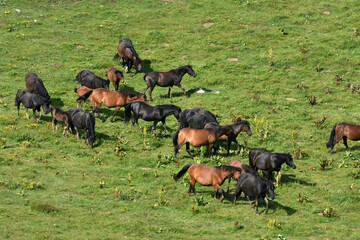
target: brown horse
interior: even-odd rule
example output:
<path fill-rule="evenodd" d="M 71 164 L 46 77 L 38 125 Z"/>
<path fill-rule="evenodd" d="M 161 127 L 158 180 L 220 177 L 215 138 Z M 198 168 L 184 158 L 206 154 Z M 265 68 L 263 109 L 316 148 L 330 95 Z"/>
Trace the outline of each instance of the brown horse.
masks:
<path fill-rule="evenodd" d="M 219 139 L 219 140 L 223 140 L 228 141 L 228 148 L 227 155 L 229 155 L 230 148 L 231 142 L 235 142 L 237 145 L 237 149 L 236 153 L 237 155 L 240 151 L 240 146 L 237 140 L 236 139 L 238 135 L 241 131 L 245 131 L 250 137 L 252 134 L 250 127 L 250 123 L 247 121 L 239 121 L 239 122 L 229 125 L 224 126 L 222 127 L 227 128 L 230 133 L 231 134 L 221 136 Z M 207 123 L 204 127 L 205 129 L 210 128 L 212 128 L 222 126 L 217 123 L 213 122 L 209 122 L 211 123 Z"/>
<path fill-rule="evenodd" d="M 113 59 L 115 60 L 120 57 L 122 58 L 122 63 L 123 67 L 125 66 L 125 62 L 126 60 L 126 65 L 125 72 L 128 73 L 131 78 L 130 72 L 133 62 L 139 71 L 141 71 L 142 67 L 142 61 L 135 50 L 132 41 L 128 38 L 121 38 L 119 41 L 117 50 L 117 54 L 115 55 Z"/>
<path fill-rule="evenodd" d="M 37 74 L 33 73 L 28 73 L 25 77 L 26 86 L 27 90 L 31 92 L 39 95 L 43 97 L 48 100 L 50 100 L 50 97 L 44 85 L 42 80 Z"/>
<path fill-rule="evenodd" d="M 110 82 L 112 82 L 115 90 L 116 91 L 118 90 L 119 82 L 122 81 L 120 82 L 124 83 L 124 77 L 122 72 L 113 67 L 109 67 L 107 71 L 106 77 L 107 76 Z"/>
<path fill-rule="evenodd" d="M 190 152 L 190 144 L 195 147 L 209 146 L 209 157 L 213 155 L 212 149 L 215 142 L 218 138 L 225 134 L 229 134 L 227 129 L 222 127 L 217 128 L 207 129 L 202 129 L 184 128 L 176 132 L 173 137 L 173 141 L 175 153 L 174 158 L 175 158 L 180 148 L 186 143 L 186 150 L 192 159 L 194 159 Z M 178 139 L 180 143 L 178 145 Z M 215 148 L 214 151 L 215 154 Z"/>
<path fill-rule="evenodd" d="M 231 160 L 229 164 L 227 165 L 231 166 L 238 167 L 242 169 L 242 172 L 240 173 L 235 173 L 233 176 L 234 179 L 237 180 L 238 180 L 239 176 L 243 173 L 255 173 L 255 170 L 254 170 L 248 165 L 239 160 Z M 228 178 L 228 183 L 227 192 L 229 191 L 229 187 L 231 180 L 231 178 Z"/>
<path fill-rule="evenodd" d="M 216 190 L 215 189 L 214 199 L 216 199 L 217 193 L 220 189 L 222 193 L 220 200 L 222 202 L 224 198 L 225 192 L 221 187 L 223 183 L 227 178 L 231 178 L 235 174 L 241 174 L 242 169 L 237 167 L 224 165 L 219 166 L 215 167 L 208 167 L 204 165 L 200 164 L 186 164 L 183 168 L 178 174 L 174 176 L 174 180 L 176 181 L 184 175 L 188 171 L 191 181 L 188 193 L 190 195 L 192 189 L 196 197 L 195 188 L 195 183 L 197 182 L 204 186 L 210 186 L 210 185 L 214 186 Z"/>
<path fill-rule="evenodd" d="M 79 97 L 92 90 L 92 89 L 89 88 L 85 86 L 80 86 L 82 87 L 78 87 L 74 88 L 75 93 L 77 93 L 78 97 Z M 85 100 L 79 100 L 77 106 L 78 108 L 79 106 L 79 102 L 82 108 L 83 106 L 83 101 L 87 101 Z M 90 97 L 86 100 L 90 100 L 91 102 L 91 96 L 88 96 Z"/>
<path fill-rule="evenodd" d="M 68 112 L 62 110 L 61 108 L 51 107 L 50 109 L 52 117 L 52 127 L 54 132 L 54 126 L 56 126 L 56 132 L 58 131 L 57 122 L 64 122 L 66 126 L 65 125 L 63 132 L 63 134 L 64 136 L 66 131 L 68 137 L 68 132 L 71 127 L 72 131 L 74 127 L 73 126 L 70 116 Z"/>
<path fill-rule="evenodd" d="M 123 107 L 129 103 L 135 101 L 142 101 L 147 102 L 145 94 L 134 92 L 112 91 L 101 88 L 98 88 L 91 90 L 78 98 L 77 101 L 81 100 L 85 101 L 88 97 L 91 102 L 93 107 L 92 111 L 97 113 L 101 121 L 103 121 L 102 117 L 98 111 L 102 103 L 109 108 L 113 108 L 116 107 L 116 109 L 110 120 L 111 123 L 114 116 L 115 116 L 121 107 Z"/>
<path fill-rule="evenodd" d="M 337 144 L 342 138 L 344 144 L 348 151 L 350 151 L 350 149 L 347 144 L 347 139 L 351 140 L 356 141 L 360 140 L 360 125 L 343 122 L 340 123 L 334 126 L 331 132 L 329 142 L 326 144 L 327 148 L 331 148 L 331 154 L 333 151 L 333 149 L 336 143 Z"/>

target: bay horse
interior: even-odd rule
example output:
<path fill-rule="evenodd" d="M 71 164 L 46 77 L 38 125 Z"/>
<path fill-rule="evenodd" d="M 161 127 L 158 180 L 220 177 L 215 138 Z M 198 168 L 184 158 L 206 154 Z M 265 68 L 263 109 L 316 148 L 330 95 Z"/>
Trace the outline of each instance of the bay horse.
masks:
<path fill-rule="evenodd" d="M 161 87 L 169 87 L 168 96 L 168 98 L 170 98 L 170 94 L 171 88 L 175 85 L 182 89 L 184 93 L 184 96 L 186 96 L 186 92 L 185 90 L 180 83 L 184 75 L 187 73 L 195 78 L 197 76 L 193 69 L 191 65 L 185 65 L 187 66 L 182 66 L 176 69 L 168 71 L 169 72 L 152 72 L 146 73 L 143 77 L 144 81 L 146 82 L 146 86 L 143 91 L 144 95 L 149 87 L 150 89 L 149 91 L 150 101 L 153 101 L 152 96 L 152 92 L 155 86 L 157 85 Z"/>
<path fill-rule="evenodd" d="M 78 97 L 79 97 L 92 90 L 92 89 L 89 88 L 85 86 L 80 86 L 82 87 L 78 87 L 74 88 L 75 93 L 77 93 Z M 83 101 L 87 101 L 85 100 L 81 100 L 81 98 L 78 102 L 77 107 L 79 106 L 79 102 L 82 108 L 83 106 Z M 90 97 L 86 100 L 91 100 L 91 96 L 88 96 Z"/>
<path fill-rule="evenodd" d="M 25 77 L 26 86 L 27 90 L 31 92 L 39 95 L 43 97 L 48 100 L 50 100 L 50 97 L 44 85 L 42 80 L 37 74 L 33 73 L 28 73 Z"/>
<path fill-rule="evenodd" d="M 131 111 L 134 115 L 132 121 L 132 131 L 136 122 L 141 132 L 144 132 L 138 122 L 139 117 L 140 118 L 146 121 L 153 121 L 153 125 L 151 131 L 151 135 L 155 129 L 158 122 L 161 121 L 163 125 L 166 132 L 168 131 L 166 127 L 165 121 L 167 116 L 172 115 L 178 120 L 181 112 L 181 108 L 177 106 L 169 104 L 152 106 L 142 101 L 137 101 L 128 104 L 125 108 L 124 119 L 125 125 L 129 122 L 131 115 Z"/>
<path fill-rule="evenodd" d="M 92 109 L 93 115 L 95 111 L 102 122 L 104 120 L 98 111 L 102 103 L 109 108 L 113 108 L 116 107 L 116 109 L 110 120 L 111 123 L 114 116 L 115 116 L 121 107 L 123 107 L 131 102 L 136 101 L 142 101 L 147 102 L 145 94 L 135 92 L 113 91 L 107 90 L 102 88 L 98 88 L 90 91 L 84 94 L 77 99 L 77 101 L 82 100 L 84 101 L 89 98 L 93 107 Z"/>
<path fill-rule="evenodd" d="M 194 159 L 190 152 L 190 145 L 195 147 L 208 146 L 209 158 L 213 155 L 213 146 L 216 140 L 221 136 L 225 134 L 228 134 L 227 129 L 223 128 L 203 129 L 183 128 L 175 133 L 173 137 L 174 152 L 174 158 L 176 158 L 178 152 L 181 147 L 186 143 L 186 150 L 192 159 Z M 179 140 L 179 145 L 178 143 Z M 214 152 L 215 154 L 215 149 Z"/>
<path fill-rule="evenodd" d="M 257 174 L 251 173 L 244 173 L 239 176 L 233 204 L 236 205 L 237 198 L 240 196 L 241 192 L 245 192 L 244 193 L 248 200 L 251 208 L 254 209 L 251 203 L 250 198 L 251 197 L 255 197 L 256 199 L 256 214 L 259 215 L 258 206 L 258 198 L 261 197 L 265 200 L 266 205 L 266 209 L 264 212 L 265 215 L 268 212 L 269 202 L 266 197 L 267 193 L 271 200 L 274 200 L 275 194 L 274 195 L 275 186 L 274 186 L 272 181 L 266 180 L 261 178 Z"/>
<path fill-rule="evenodd" d="M 251 150 L 249 154 L 249 163 L 250 167 L 254 169 L 256 171 L 258 171 L 258 169 L 269 172 L 267 177 L 269 181 L 272 177 L 272 172 L 275 171 L 279 172 L 281 169 L 282 164 L 285 163 L 289 166 L 295 170 L 296 166 L 293 161 L 293 159 L 290 153 L 286 154 L 280 153 L 270 153 L 260 149 L 254 149 L 256 150 Z M 280 178 L 280 182 L 282 186 L 281 180 Z"/>
<path fill-rule="evenodd" d="M 204 109 L 200 107 L 196 107 L 192 109 L 187 109 L 182 112 L 180 116 L 180 123 L 179 130 L 188 127 L 198 129 L 203 129 L 206 124 L 212 122 L 218 123 L 214 114 L 209 111 Z"/>
<path fill-rule="evenodd" d="M 256 173 L 254 169 L 253 169 L 248 165 L 239 160 L 231 160 L 228 165 L 231 166 L 238 167 L 242 169 L 242 172 L 240 173 L 235 173 L 233 176 L 234 179 L 237 180 L 238 180 L 239 176 L 244 173 Z M 228 183 L 227 192 L 229 191 L 230 181 L 231 183 L 231 178 L 228 178 Z"/>
<path fill-rule="evenodd" d="M 73 82 L 80 84 L 89 88 L 92 89 L 100 88 L 109 89 L 109 85 L 110 81 L 108 80 L 106 80 L 96 75 L 92 72 L 88 70 L 84 70 L 77 74 L 75 81 Z"/>
<path fill-rule="evenodd" d="M 231 142 L 235 142 L 237 145 L 237 149 L 236 154 L 239 154 L 240 150 L 240 145 L 236 139 L 238 135 L 241 131 L 245 131 L 250 137 L 252 134 L 250 126 L 250 123 L 247 121 L 240 121 L 238 122 L 230 125 L 221 126 L 223 127 L 229 129 L 230 134 L 221 136 L 218 140 L 223 140 L 228 141 L 228 144 L 227 157 L 229 154 Z M 220 124 L 213 122 L 209 122 L 211 123 L 207 123 L 204 127 L 205 129 L 210 128 L 218 127 L 222 125 L 218 125 Z"/>
<path fill-rule="evenodd" d="M 78 108 L 73 108 L 67 111 L 71 119 L 72 125 L 73 123 L 72 130 L 73 134 L 74 132 L 74 126 L 76 127 L 77 137 L 78 141 L 79 139 L 79 129 L 84 129 L 84 132 L 85 144 L 89 143 L 92 149 L 95 141 L 96 136 L 95 133 L 95 120 L 94 116 L 90 113 Z M 88 140 L 87 137 L 87 132 L 88 134 Z"/>
<path fill-rule="evenodd" d="M 237 167 L 231 166 L 223 165 L 215 167 L 210 167 L 200 164 L 187 164 L 174 176 L 174 180 L 177 181 L 188 171 L 189 176 L 191 180 L 191 183 L 188 192 L 189 196 L 192 190 L 196 197 L 195 185 L 197 181 L 200 185 L 207 186 L 214 186 L 215 190 L 214 199 L 216 199 L 218 191 L 220 190 L 222 194 L 220 201 L 223 201 L 225 195 L 225 191 L 220 187 L 226 179 L 232 177 L 236 173 L 241 173 L 242 169 Z"/>
<path fill-rule="evenodd" d="M 37 94 L 36 94 L 24 89 L 19 89 L 17 92 L 15 99 L 15 106 L 17 106 L 18 112 L 18 118 L 19 116 L 20 102 L 25 108 L 26 117 L 29 119 L 28 111 L 28 107 L 29 108 L 33 110 L 34 124 L 36 121 L 36 111 L 40 112 L 39 113 L 39 121 L 41 117 L 41 112 L 40 107 L 42 107 L 45 114 L 47 114 L 51 111 L 49 106 L 51 102 L 51 100 L 49 100 Z"/>
<path fill-rule="evenodd" d="M 115 91 L 117 91 L 119 86 L 119 82 L 125 83 L 124 82 L 124 77 L 122 71 L 120 71 L 113 67 L 109 67 L 106 75 L 110 82 L 112 82 L 114 87 Z"/>
<path fill-rule="evenodd" d="M 122 58 L 122 66 L 124 67 L 126 62 L 126 65 L 125 72 L 128 73 L 131 78 L 130 71 L 131 69 L 133 64 L 137 67 L 138 71 L 142 71 L 142 61 L 136 51 L 131 40 L 128 38 L 121 38 L 119 41 L 117 49 L 117 53 L 114 57 L 113 60 L 115 60 L 120 57 Z"/>
<path fill-rule="evenodd" d="M 63 132 L 63 136 L 64 136 L 66 131 L 68 137 L 68 132 L 70 128 L 73 129 L 73 126 L 70 115 L 67 111 L 65 111 L 60 108 L 55 107 L 51 107 L 50 109 L 52 117 L 52 127 L 53 131 L 55 131 L 54 126 L 56 126 L 56 133 L 58 130 L 57 122 L 64 122 L 65 124 L 65 126 Z"/>
<path fill-rule="evenodd" d="M 333 151 L 333 149 L 336 143 L 337 144 L 342 138 L 344 144 L 348 151 L 350 151 L 350 148 L 348 147 L 347 140 L 348 139 L 355 141 L 356 141 L 360 140 L 360 125 L 348 123 L 346 122 L 342 122 L 334 126 L 331 132 L 329 142 L 326 144 L 327 148 L 331 148 L 331 154 Z"/>

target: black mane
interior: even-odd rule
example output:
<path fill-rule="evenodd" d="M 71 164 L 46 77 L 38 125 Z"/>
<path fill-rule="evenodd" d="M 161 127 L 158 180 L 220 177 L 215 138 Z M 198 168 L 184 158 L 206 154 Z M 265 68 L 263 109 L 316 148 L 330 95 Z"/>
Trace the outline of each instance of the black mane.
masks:
<path fill-rule="evenodd" d="M 241 173 L 242 169 L 241 168 L 233 166 L 223 165 L 219 165 L 221 166 L 216 166 L 215 168 L 220 170 L 231 171 L 240 171 Z"/>

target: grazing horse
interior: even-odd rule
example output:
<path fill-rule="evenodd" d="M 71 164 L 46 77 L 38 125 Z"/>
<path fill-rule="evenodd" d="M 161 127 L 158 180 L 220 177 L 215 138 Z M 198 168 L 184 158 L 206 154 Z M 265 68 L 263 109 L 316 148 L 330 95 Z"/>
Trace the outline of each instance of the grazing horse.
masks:
<path fill-rule="evenodd" d="M 92 89 L 89 88 L 85 86 L 80 86 L 82 87 L 78 87 L 74 88 L 75 93 L 77 93 L 78 97 L 79 97 L 92 90 Z M 83 106 L 83 100 L 79 100 L 77 106 L 78 108 L 79 104 L 79 102 L 82 108 Z M 91 96 L 87 99 L 90 100 L 91 100 Z"/>
<path fill-rule="evenodd" d="M 129 121 L 131 116 L 131 112 L 133 112 L 134 116 L 132 120 L 132 131 L 134 127 L 134 122 L 139 126 L 140 132 L 144 132 L 138 122 L 139 117 L 146 121 L 154 121 L 151 131 L 151 135 L 157 124 L 161 120 L 166 132 L 167 130 L 165 121 L 167 116 L 172 115 L 179 121 L 179 116 L 181 112 L 181 108 L 177 106 L 169 104 L 152 106 L 144 102 L 140 101 L 136 101 L 129 104 L 125 108 L 125 114 L 124 121 L 126 125 Z"/>
<path fill-rule="evenodd" d="M 179 130 L 183 128 L 190 127 L 190 128 L 199 129 L 203 129 L 206 124 L 210 122 L 213 122 L 218 123 L 214 114 L 209 111 L 204 109 L 200 107 L 198 107 L 191 109 L 187 109 L 182 112 L 180 116 L 180 123 Z"/>
<path fill-rule="evenodd" d="M 15 99 L 15 106 L 17 106 L 18 112 L 18 118 L 19 116 L 20 103 L 22 103 L 25 108 L 26 117 L 29 119 L 28 110 L 28 108 L 32 109 L 33 111 L 34 122 L 36 122 L 36 111 L 40 112 L 39 113 L 39 121 L 41 117 L 41 112 L 40 107 L 42 107 L 45 114 L 47 114 L 51 111 L 49 106 L 51 102 L 51 100 L 49 100 L 37 94 L 36 94 L 24 89 L 19 89 L 17 92 Z"/>
<path fill-rule="evenodd" d="M 79 139 L 79 129 L 84 129 L 84 132 L 85 144 L 87 144 L 87 131 L 88 133 L 88 142 L 92 149 L 95 139 L 95 120 L 94 116 L 90 113 L 78 108 L 73 108 L 67 111 L 71 119 L 72 124 L 73 124 L 72 130 L 74 133 L 73 129 L 74 125 L 76 127 L 77 137 L 78 141 Z"/>
<path fill-rule="evenodd" d="M 242 169 L 237 167 L 224 165 L 219 166 L 215 167 L 208 167 L 204 165 L 200 164 L 186 164 L 179 173 L 174 176 L 174 180 L 177 181 L 188 171 L 191 182 L 188 192 L 189 196 L 192 190 L 196 197 L 195 186 L 196 182 L 204 186 L 210 186 L 210 185 L 214 186 L 216 190 L 215 189 L 214 199 L 216 199 L 218 191 L 221 190 L 222 194 L 220 201 L 223 201 L 225 195 L 225 191 L 220 187 L 227 178 L 231 178 L 235 174 L 241 173 Z"/>
<path fill-rule="evenodd" d="M 186 150 L 192 159 L 194 159 L 190 152 L 190 144 L 195 147 L 209 146 L 208 150 L 209 152 L 209 159 L 213 153 L 212 149 L 215 142 L 218 138 L 225 134 L 228 134 L 227 129 L 223 128 L 203 129 L 184 128 L 176 132 L 173 137 L 174 153 L 175 151 L 174 158 L 175 158 L 180 148 L 186 143 Z M 177 143 L 179 139 L 179 144 Z M 215 148 L 214 151 L 215 154 Z"/>
<path fill-rule="evenodd" d="M 143 91 L 144 95 L 149 87 L 150 87 L 149 93 L 150 99 L 150 101 L 153 101 L 152 96 L 152 92 L 155 86 L 157 85 L 161 87 L 169 87 L 168 96 L 170 99 L 170 95 L 171 87 L 175 85 L 182 89 L 184 93 L 185 97 L 186 96 L 186 92 L 185 90 L 180 83 L 184 75 L 187 73 L 195 78 L 197 76 L 196 74 L 190 65 L 186 65 L 173 70 L 171 70 L 167 72 L 150 72 L 144 75 L 143 78 L 147 85 L 146 86 Z"/>
<path fill-rule="evenodd" d="M 54 126 L 56 126 L 56 132 L 58 131 L 57 122 L 64 122 L 65 124 L 64 131 L 63 129 L 63 134 L 64 136 L 66 131 L 68 137 L 68 132 L 70 128 L 73 129 L 73 125 L 71 120 L 70 115 L 67 111 L 62 110 L 61 108 L 51 107 L 50 109 L 52 117 L 52 125 L 53 131 L 55 131 Z"/>
<path fill-rule="evenodd" d="M 267 200 L 266 195 L 267 193 L 271 200 L 275 199 L 274 198 L 274 192 L 275 188 L 272 182 L 268 180 L 265 180 L 261 178 L 257 174 L 249 173 L 244 173 L 239 176 L 237 184 L 237 188 L 236 190 L 234 199 L 233 204 L 236 205 L 237 198 L 240 196 L 241 192 L 245 192 L 244 193 L 248 200 L 251 208 L 253 209 L 251 202 L 249 197 L 255 197 L 256 199 L 256 214 L 259 215 L 258 206 L 258 198 L 260 197 L 264 198 L 264 199 L 266 203 L 266 209 L 264 213 L 265 215 L 268 211 L 269 201 Z"/>
<path fill-rule="evenodd" d="M 108 80 L 106 80 L 96 75 L 92 72 L 87 70 L 84 70 L 77 74 L 75 81 L 73 82 L 80 84 L 89 88 L 92 89 L 100 88 L 109 89 L 109 85 L 110 81 Z"/>
<path fill-rule="evenodd" d="M 88 97 L 91 102 L 93 107 L 92 112 L 96 112 L 101 120 L 102 121 L 104 120 L 98 111 L 102 103 L 109 108 L 113 108 L 116 107 L 116 110 L 110 119 L 110 123 L 115 115 L 116 115 L 120 108 L 134 101 L 143 101 L 147 102 L 146 95 L 140 93 L 117 91 L 112 91 L 101 88 L 97 88 L 99 89 L 94 89 L 84 94 L 77 99 L 77 101 L 81 100 L 85 101 Z"/>
<path fill-rule="evenodd" d="M 106 77 L 107 76 L 110 82 L 112 82 L 115 90 L 116 91 L 118 90 L 119 82 L 122 81 L 120 82 L 124 83 L 124 77 L 122 72 L 113 67 L 109 67 L 107 71 Z"/>
<path fill-rule="evenodd" d="M 251 168 L 251 167 L 244 163 L 239 160 L 231 160 L 228 165 L 231 166 L 238 167 L 242 169 L 242 172 L 240 173 L 235 173 L 233 176 L 233 177 L 237 181 L 240 175 L 240 174 L 245 173 L 256 173 L 254 169 Z M 229 191 L 229 187 L 231 180 L 231 178 L 228 178 L 228 183 L 227 192 Z"/>
<path fill-rule="evenodd" d="M 343 122 L 340 123 L 334 126 L 331 132 L 329 142 L 326 144 L 327 148 L 331 148 L 331 154 L 333 151 L 333 149 L 336 143 L 337 144 L 342 138 L 344 144 L 348 151 L 350 151 L 350 149 L 347 144 L 347 139 L 353 140 L 356 141 L 360 140 L 360 125 Z"/>
<path fill-rule="evenodd" d="M 260 149 L 254 149 L 256 150 L 251 150 L 249 154 L 249 164 L 256 172 L 259 168 L 261 170 L 268 171 L 268 176 L 266 177 L 270 180 L 272 177 L 272 172 L 275 171 L 279 172 L 281 170 L 281 166 L 284 162 L 285 163 L 292 168 L 295 169 L 296 167 L 293 161 L 293 159 L 290 153 L 286 154 L 278 153 L 270 153 Z M 281 185 L 283 184 L 280 181 Z"/>
<path fill-rule="evenodd" d="M 48 100 L 50 100 L 50 97 L 44 85 L 42 80 L 39 78 L 37 74 L 33 73 L 28 73 L 25 78 L 26 86 L 27 90 L 31 92 L 39 95 L 43 97 Z"/>
<path fill-rule="evenodd" d="M 120 57 L 122 58 L 122 64 L 123 68 L 125 65 L 125 61 L 126 61 L 126 65 L 125 72 L 128 73 L 131 78 L 130 71 L 134 62 L 135 67 L 137 67 L 138 71 L 142 71 L 142 61 L 136 51 L 131 40 L 128 38 L 121 38 L 119 41 L 117 49 L 117 53 L 114 57 L 113 59 L 115 60 Z"/>
<path fill-rule="evenodd" d="M 237 155 L 240 151 L 240 145 L 236 139 L 238 135 L 241 131 L 245 131 L 250 137 L 252 134 L 250 127 L 250 125 L 248 121 L 242 121 L 229 125 L 223 126 L 224 128 L 228 128 L 230 133 L 230 135 L 224 135 L 218 139 L 221 140 L 227 140 L 228 142 L 228 148 L 227 155 L 229 155 L 230 148 L 231 142 L 235 142 L 237 145 L 237 149 L 236 153 Z M 218 127 L 222 125 L 212 122 L 209 123 L 207 123 L 204 127 L 205 129 L 210 128 Z"/>

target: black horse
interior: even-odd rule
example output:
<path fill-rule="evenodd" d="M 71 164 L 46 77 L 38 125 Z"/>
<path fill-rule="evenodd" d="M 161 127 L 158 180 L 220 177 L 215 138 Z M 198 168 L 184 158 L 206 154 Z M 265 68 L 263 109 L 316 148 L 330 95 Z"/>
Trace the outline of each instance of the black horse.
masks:
<path fill-rule="evenodd" d="M 38 76 L 37 74 L 33 73 L 28 73 L 25 77 L 26 86 L 27 90 L 31 92 L 39 95 L 43 97 L 48 100 L 50 100 L 50 97 L 44 85 L 42 80 Z"/>
<path fill-rule="evenodd" d="M 264 198 L 264 199 L 266 203 L 266 209 L 264 213 L 265 215 L 268 211 L 269 201 L 267 200 L 266 195 L 267 193 L 271 200 L 275 199 L 274 198 L 274 192 L 275 188 L 272 182 L 268 180 L 265 180 L 261 178 L 255 173 L 244 173 L 239 176 L 233 204 L 236 205 L 237 198 L 240 196 L 241 192 L 245 192 L 244 193 L 248 200 L 251 208 L 253 209 L 253 207 L 250 200 L 250 197 L 255 197 L 256 199 L 256 214 L 259 215 L 258 208 L 258 198 L 260 197 Z"/>
<path fill-rule="evenodd" d="M 138 70 L 139 71 L 143 70 L 142 69 L 142 61 L 136 51 L 131 40 L 128 38 L 121 38 L 119 41 L 117 50 L 117 54 L 114 56 L 113 60 L 115 60 L 120 57 L 122 58 L 122 66 L 124 67 L 126 61 L 126 65 L 125 72 L 129 74 L 130 78 L 131 76 L 130 71 L 134 63 Z"/>
<path fill-rule="evenodd" d="M 214 114 L 213 114 L 209 111 L 199 107 L 198 107 L 191 109 L 187 109 L 182 112 L 180 116 L 180 123 L 179 130 L 188 127 L 198 129 L 203 129 L 206 124 L 212 122 L 218 123 Z"/>
<path fill-rule="evenodd" d="M 88 142 L 92 148 L 95 140 L 95 120 L 94 116 L 90 113 L 78 108 L 73 108 L 67 111 L 69 114 L 71 119 L 72 125 L 73 123 L 72 129 L 73 135 L 74 133 L 73 125 L 74 126 L 76 127 L 77 137 L 78 141 L 79 139 L 79 129 L 84 129 L 84 132 L 85 144 L 87 144 L 87 131 L 89 136 L 88 138 Z"/>
<path fill-rule="evenodd" d="M 230 125 L 222 126 L 223 127 L 229 129 L 230 135 L 224 135 L 217 140 L 227 140 L 228 142 L 228 148 L 227 155 L 229 155 L 230 148 L 231 142 L 235 142 L 237 145 L 237 149 L 236 153 L 237 155 L 240 151 L 240 146 L 237 140 L 236 139 L 238 135 L 241 131 L 245 131 L 250 137 L 252 134 L 250 127 L 250 123 L 247 121 L 240 121 L 238 122 Z M 214 122 L 209 122 L 211 123 L 207 123 L 204 127 L 205 129 L 208 128 L 218 127 L 222 125 L 220 125 Z"/>
<path fill-rule="evenodd" d="M 80 84 L 89 88 L 92 89 L 100 88 L 109 89 L 109 85 L 110 81 L 108 80 L 106 80 L 96 75 L 92 72 L 88 70 L 84 70 L 79 73 L 78 73 L 74 82 Z"/>
<path fill-rule="evenodd" d="M 17 106 L 18 112 L 18 118 L 19 116 L 20 103 L 22 103 L 25 108 L 26 116 L 29 120 L 29 116 L 27 111 L 29 107 L 31 110 L 32 108 L 33 112 L 34 122 L 36 122 L 36 111 L 40 112 L 39 113 L 39 121 L 41 117 L 41 112 L 40 107 L 42 107 L 45 114 L 47 114 L 51 111 L 49 106 L 51 102 L 51 100 L 49 100 L 37 94 L 36 94 L 24 89 L 19 89 L 17 92 L 15 99 L 15 106 Z"/>
<path fill-rule="evenodd" d="M 171 70 L 167 72 L 151 72 L 144 75 L 143 78 L 147 85 L 146 86 L 143 91 L 144 95 L 149 87 L 150 87 L 149 93 L 150 97 L 150 101 L 153 101 L 152 96 L 152 92 L 155 86 L 157 85 L 161 87 L 169 87 L 168 96 L 169 99 L 170 95 L 171 87 L 175 85 L 182 89 L 184 93 L 185 97 L 186 96 L 186 92 L 185 90 L 180 83 L 184 75 L 187 73 L 192 76 L 194 77 L 198 76 L 196 74 L 190 65 L 186 65 L 178 68 L 174 70 Z"/>
<path fill-rule="evenodd" d="M 131 116 L 131 112 L 133 112 L 134 116 L 132 120 L 132 131 L 134 127 L 134 123 L 137 124 L 141 132 L 143 131 L 141 127 L 138 122 L 139 117 L 146 121 L 154 121 L 151 131 L 151 135 L 158 122 L 161 121 L 166 131 L 167 131 L 165 120 L 166 120 L 166 117 L 173 114 L 178 121 L 181 112 L 181 108 L 177 106 L 169 104 L 152 106 L 142 101 L 137 101 L 131 103 L 126 106 L 124 116 L 125 114 L 124 121 L 126 125 L 129 121 Z"/>
<path fill-rule="evenodd" d="M 296 167 L 293 161 L 293 159 L 290 153 L 286 154 L 278 153 L 270 153 L 260 149 L 254 149 L 256 150 L 251 150 L 249 154 L 249 163 L 250 167 L 251 167 L 257 171 L 258 169 L 268 171 L 268 176 L 266 177 L 270 180 L 272 177 L 272 172 L 275 171 L 279 172 L 281 170 L 281 166 L 284 162 L 285 163 L 289 166 L 295 169 Z"/>

